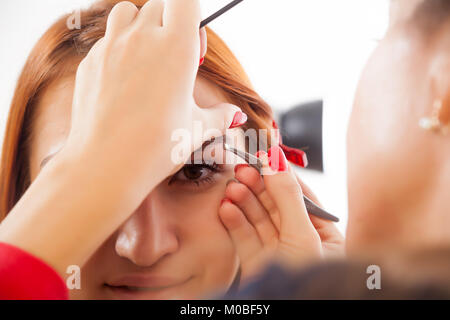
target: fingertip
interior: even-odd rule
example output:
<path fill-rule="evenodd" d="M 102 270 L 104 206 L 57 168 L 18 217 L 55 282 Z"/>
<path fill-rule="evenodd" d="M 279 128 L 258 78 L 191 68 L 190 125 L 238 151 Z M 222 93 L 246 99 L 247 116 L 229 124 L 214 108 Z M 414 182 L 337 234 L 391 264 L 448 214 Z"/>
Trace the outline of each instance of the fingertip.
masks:
<path fill-rule="evenodd" d="M 222 199 L 222 200 L 220 205 L 223 206 L 225 204 L 232 203 L 230 199 L 226 198 Z"/>
<path fill-rule="evenodd" d="M 229 199 L 233 198 L 235 193 L 235 189 L 234 185 L 237 183 L 233 181 L 229 181 L 226 186 L 225 191 L 225 196 Z"/>
<path fill-rule="evenodd" d="M 251 192 L 246 185 L 245 185 L 241 183 L 231 182 L 227 187 L 225 193 L 227 197 L 228 198 L 235 203 L 240 203 L 244 201 L 248 198 L 249 193 Z"/>
<path fill-rule="evenodd" d="M 163 27 L 163 16 L 165 5 L 164 0 L 152 0 L 146 2 L 141 8 L 138 17 L 139 23 L 141 27 L 145 28 L 149 26 L 154 26 Z"/>
<path fill-rule="evenodd" d="M 261 150 L 259 150 L 255 155 L 258 159 L 263 160 L 265 156 L 266 158 L 267 154 L 265 151 Z"/>
<path fill-rule="evenodd" d="M 222 200 L 221 205 L 219 209 L 219 216 L 222 222 L 225 226 L 227 229 L 232 230 L 238 228 L 242 225 L 242 214 L 237 206 L 232 203 L 230 199 L 224 198 L 226 199 Z"/>
<path fill-rule="evenodd" d="M 248 118 L 248 117 L 245 113 L 241 111 L 238 111 L 234 113 L 233 118 L 229 127 L 229 129 L 232 129 L 237 128 L 242 126 L 247 122 Z"/>
<path fill-rule="evenodd" d="M 165 20 L 165 25 L 184 34 L 193 34 L 190 32 L 198 32 L 201 20 L 201 8 L 199 0 L 166 0 L 166 9 L 164 13 Z"/>
<path fill-rule="evenodd" d="M 111 10 L 110 14 L 119 12 L 124 10 L 128 10 L 137 13 L 139 10 L 135 4 L 133 2 L 129 1 L 121 1 L 117 3 L 116 3 Z"/>
<path fill-rule="evenodd" d="M 263 191 L 264 187 L 261 175 L 260 174 L 256 169 L 248 165 L 236 165 L 235 170 L 235 176 L 237 180 L 241 183 L 245 185 L 256 194 L 258 194 Z M 236 168 L 238 166 L 241 166 L 238 168 Z"/>
<path fill-rule="evenodd" d="M 238 164 L 234 167 L 234 171 L 236 175 L 240 170 L 242 168 L 247 168 L 250 166 L 246 163 L 240 163 L 242 164 Z"/>
<path fill-rule="evenodd" d="M 289 171 L 289 165 L 283 150 L 282 149 L 279 145 L 274 145 L 269 149 L 267 157 L 268 156 L 269 165 L 272 170 L 276 172 L 284 172 Z"/>
<path fill-rule="evenodd" d="M 139 9 L 131 2 L 127 1 L 123 1 L 114 5 L 110 12 L 107 20 L 107 24 L 105 33 L 105 37 L 110 37 L 115 35 L 122 30 L 131 24 L 139 13 Z"/>
<path fill-rule="evenodd" d="M 241 109 L 237 106 L 233 104 L 225 102 L 221 102 L 213 105 L 199 107 L 197 104 L 194 110 L 194 120 L 200 121 L 203 125 L 204 131 L 214 130 L 214 132 L 218 132 L 221 136 L 227 133 L 227 129 L 230 129 L 233 120 L 237 113 L 242 113 Z"/>

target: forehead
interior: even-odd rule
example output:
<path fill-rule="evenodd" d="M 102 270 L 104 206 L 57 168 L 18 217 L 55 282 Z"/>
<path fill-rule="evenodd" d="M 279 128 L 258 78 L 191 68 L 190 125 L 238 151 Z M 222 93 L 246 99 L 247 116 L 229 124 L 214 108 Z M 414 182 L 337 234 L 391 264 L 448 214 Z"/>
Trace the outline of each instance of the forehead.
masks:
<path fill-rule="evenodd" d="M 30 147 L 30 156 L 29 160 L 31 180 L 35 178 L 39 172 L 41 163 L 43 159 L 59 150 L 63 145 L 70 131 L 71 109 L 75 82 L 73 77 L 67 77 L 51 84 L 42 94 L 36 107 L 35 117 L 33 121 L 32 135 Z M 194 98 L 198 106 L 205 108 L 210 107 L 222 102 L 229 102 L 223 91 L 218 87 L 202 78 L 198 77 L 195 84 Z"/>
<path fill-rule="evenodd" d="M 71 107 L 73 95 L 74 83 L 73 79 L 66 78 L 50 84 L 41 96 L 37 105 L 32 125 L 32 134 L 30 144 L 30 156 L 29 161 L 31 178 L 34 179 L 38 172 L 40 163 L 47 155 L 57 152 L 62 146 L 64 141 L 67 136 L 70 129 Z"/>

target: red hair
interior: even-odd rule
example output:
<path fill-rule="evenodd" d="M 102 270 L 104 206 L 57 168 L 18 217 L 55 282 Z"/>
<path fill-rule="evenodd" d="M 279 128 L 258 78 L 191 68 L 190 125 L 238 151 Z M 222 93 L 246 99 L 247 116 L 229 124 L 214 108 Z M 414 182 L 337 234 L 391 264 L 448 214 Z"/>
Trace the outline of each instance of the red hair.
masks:
<path fill-rule="evenodd" d="M 89 51 L 93 44 L 104 36 L 107 18 L 111 9 L 117 1 L 102 1 L 96 3 L 88 9 L 81 11 L 81 28 L 70 30 L 66 24 L 69 14 L 62 17 L 52 25 L 46 33 L 39 40 L 31 52 L 20 75 L 10 108 L 3 145 L 0 169 L 0 222 L 21 197 L 30 184 L 29 163 L 29 149 L 36 107 L 42 93 L 51 83 L 69 75 L 75 77 L 76 68 Z M 254 91 L 248 78 L 239 62 L 224 42 L 211 30 L 207 28 L 208 40 L 208 51 L 205 60 L 199 71 L 199 75 L 222 89 L 231 102 L 240 107 L 248 116 L 247 128 L 272 130 L 272 111 L 268 104 Z M 134 1 L 138 7 L 147 1 Z"/>

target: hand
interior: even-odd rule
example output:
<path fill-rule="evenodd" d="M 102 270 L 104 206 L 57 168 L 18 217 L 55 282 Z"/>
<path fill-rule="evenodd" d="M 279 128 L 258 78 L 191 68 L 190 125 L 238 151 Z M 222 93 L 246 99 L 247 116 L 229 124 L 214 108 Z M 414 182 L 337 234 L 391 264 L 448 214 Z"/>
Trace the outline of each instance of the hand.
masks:
<path fill-rule="evenodd" d="M 331 221 L 323 219 L 313 215 L 308 215 L 311 221 L 319 235 L 321 239 L 323 252 L 325 258 L 341 258 L 345 256 L 345 239 L 338 229 L 335 223 Z M 294 173 L 301 188 L 304 194 L 318 206 L 322 206 L 316 195 L 312 191 L 298 176 L 298 175 Z"/>
<path fill-rule="evenodd" d="M 288 165 L 282 150 L 278 147 L 273 147 L 269 152 L 271 157 L 277 154 L 281 155 L 280 166 L 285 171 L 262 176 L 253 168 L 246 165 L 240 165 L 236 167 L 236 182 L 229 183 L 226 190 L 226 197 L 219 210 L 219 216 L 227 229 L 235 246 L 241 262 L 242 277 L 245 281 L 257 275 L 271 261 L 276 261 L 290 268 L 297 268 L 305 264 L 321 259 L 326 254 L 340 252 L 343 245 L 343 239 L 336 227 L 330 222 L 314 217 L 309 217 L 303 200 L 302 183 Z M 259 152 L 259 157 L 263 160 L 265 172 L 272 171 L 267 154 Z M 312 201 L 317 201 L 316 197 L 310 192 L 308 188 L 304 188 Z"/>
<path fill-rule="evenodd" d="M 129 188 L 130 194 L 144 196 L 157 184 L 181 167 L 195 149 L 199 148 L 206 139 L 202 135 L 196 136 L 190 135 L 181 143 L 186 155 L 176 163 L 172 158 L 172 150 L 180 144 L 170 140 L 176 130 L 183 130 L 187 134 L 192 133 L 195 120 L 201 123 L 204 132 L 212 128 L 216 129 L 216 133 L 206 138 L 223 135 L 224 131 L 229 128 L 239 108 L 227 103 L 204 109 L 197 106 L 193 97 L 194 85 L 201 55 L 206 52 L 206 34 L 204 29 L 199 34 L 200 12 L 198 0 L 176 1 L 151 0 L 144 5 L 140 11 L 131 2 L 121 2 L 114 7 L 109 15 L 105 37 L 97 42 L 80 65 L 77 72 L 72 115 L 72 126 L 65 148 L 69 154 L 81 155 L 92 164 L 93 159 L 100 159 L 97 163 L 103 169 L 106 162 L 110 168 L 114 167 L 115 180 L 139 186 L 139 190 Z"/>

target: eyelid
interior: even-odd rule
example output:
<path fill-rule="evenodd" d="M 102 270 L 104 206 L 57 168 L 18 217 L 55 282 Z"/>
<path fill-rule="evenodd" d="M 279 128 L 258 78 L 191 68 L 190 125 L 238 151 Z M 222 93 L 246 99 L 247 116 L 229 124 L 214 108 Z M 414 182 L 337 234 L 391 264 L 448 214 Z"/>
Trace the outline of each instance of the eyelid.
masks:
<path fill-rule="evenodd" d="M 176 179 L 177 175 L 181 173 L 188 166 L 196 166 L 204 168 L 212 172 L 210 173 L 213 174 L 224 171 L 223 170 L 223 166 L 216 164 L 212 164 L 212 165 L 204 163 L 202 164 L 187 164 L 184 166 L 177 172 L 174 175 L 170 177 L 168 181 L 168 185 L 172 185 L 171 184 L 176 182 L 185 183 L 192 183 L 192 184 L 200 182 L 209 177 L 199 179 L 197 180 L 190 180 L 188 179 L 184 180 L 180 179 Z"/>

